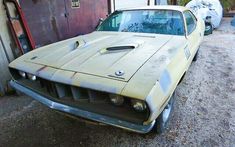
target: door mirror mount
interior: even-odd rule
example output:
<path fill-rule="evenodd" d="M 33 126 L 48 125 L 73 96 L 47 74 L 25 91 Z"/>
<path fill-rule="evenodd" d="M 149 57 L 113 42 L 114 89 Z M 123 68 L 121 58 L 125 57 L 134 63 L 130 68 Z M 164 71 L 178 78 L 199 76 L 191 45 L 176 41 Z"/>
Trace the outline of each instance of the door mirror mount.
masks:
<path fill-rule="evenodd" d="M 97 23 L 96 29 L 101 25 L 104 20 L 103 18 L 99 18 L 98 25 Z"/>

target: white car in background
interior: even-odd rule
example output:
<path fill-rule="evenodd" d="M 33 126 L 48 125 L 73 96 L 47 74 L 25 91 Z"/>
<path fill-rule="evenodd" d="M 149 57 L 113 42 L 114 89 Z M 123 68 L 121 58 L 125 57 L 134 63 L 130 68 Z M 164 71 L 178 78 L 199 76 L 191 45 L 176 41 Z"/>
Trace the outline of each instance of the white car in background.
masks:
<path fill-rule="evenodd" d="M 213 29 L 218 28 L 220 25 L 220 21 L 221 23 L 223 13 L 223 9 L 219 0 L 192 0 L 185 6 L 190 9 L 194 14 L 199 16 L 200 17 L 205 21 L 206 29 L 206 35 L 208 34 L 212 34 Z"/>

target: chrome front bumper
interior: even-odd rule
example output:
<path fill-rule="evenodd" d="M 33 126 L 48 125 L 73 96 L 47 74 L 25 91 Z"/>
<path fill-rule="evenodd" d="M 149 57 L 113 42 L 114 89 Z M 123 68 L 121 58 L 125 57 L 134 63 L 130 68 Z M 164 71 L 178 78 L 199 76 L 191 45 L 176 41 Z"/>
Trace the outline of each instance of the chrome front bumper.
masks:
<path fill-rule="evenodd" d="M 17 90 L 31 97 L 47 106 L 52 109 L 60 111 L 66 113 L 74 115 L 80 117 L 90 120 L 106 124 L 121 128 L 131 131 L 139 133 L 146 133 L 150 132 L 153 127 L 155 123 L 155 121 L 154 121 L 148 125 L 141 125 L 132 123 L 107 116 L 102 115 L 94 113 L 79 109 L 80 108 L 73 107 L 56 102 L 55 102 L 24 86 L 23 86 L 15 81 L 16 80 L 11 80 L 10 83 L 11 86 Z"/>

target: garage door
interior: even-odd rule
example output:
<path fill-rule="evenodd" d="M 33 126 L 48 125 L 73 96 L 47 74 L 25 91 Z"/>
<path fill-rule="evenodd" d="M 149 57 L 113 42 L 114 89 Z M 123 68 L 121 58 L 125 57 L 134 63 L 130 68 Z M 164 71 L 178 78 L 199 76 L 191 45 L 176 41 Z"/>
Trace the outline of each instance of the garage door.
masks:
<path fill-rule="evenodd" d="M 94 31 L 97 25 L 100 18 L 105 18 L 108 13 L 109 9 L 109 5 L 108 0 L 21 0 L 20 3 L 33 36 L 36 46 L 41 46 L 49 44 L 79 35 L 88 33 Z"/>

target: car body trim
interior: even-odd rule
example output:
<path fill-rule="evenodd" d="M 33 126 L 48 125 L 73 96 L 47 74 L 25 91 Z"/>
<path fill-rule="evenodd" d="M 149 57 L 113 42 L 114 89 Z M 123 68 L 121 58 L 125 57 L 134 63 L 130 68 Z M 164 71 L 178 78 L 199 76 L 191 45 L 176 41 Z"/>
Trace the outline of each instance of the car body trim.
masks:
<path fill-rule="evenodd" d="M 52 109 L 66 113 L 80 117 L 94 121 L 110 125 L 124 129 L 135 132 L 144 134 L 150 132 L 153 127 L 155 123 L 155 120 L 150 123 L 151 124 L 146 125 L 142 125 L 136 124 L 129 122 L 121 120 L 107 116 L 102 115 L 94 113 L 79 109 L 80 108 L 73 107 L 53 101 L 26 87 L 20 84 L 16 81 L 15 80 L 11 80 L 10 83 L 11 86 L 17 90 L 31 97 L 47 106 Z"/>

